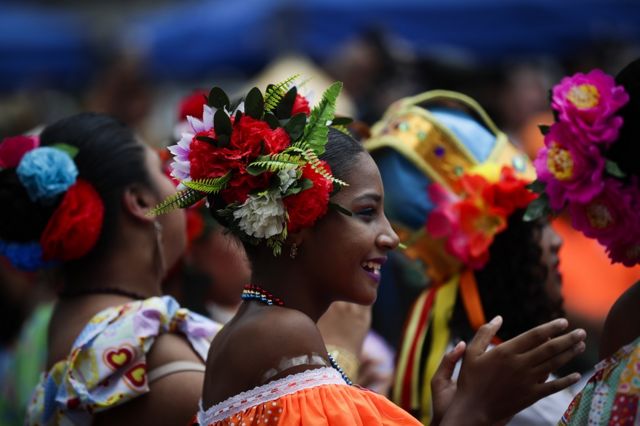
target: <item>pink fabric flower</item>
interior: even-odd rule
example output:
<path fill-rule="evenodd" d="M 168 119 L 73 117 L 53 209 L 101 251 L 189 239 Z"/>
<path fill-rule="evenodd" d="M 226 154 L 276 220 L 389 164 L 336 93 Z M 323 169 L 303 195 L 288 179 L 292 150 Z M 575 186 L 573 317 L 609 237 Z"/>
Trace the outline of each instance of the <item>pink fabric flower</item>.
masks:
<path fill-rule="evenodd" d="M 561 210 L 567 201 L 587 203 L 601 192 L 603 185 L 602 176 L 605 165 L 605 161 L 596 145 L 581 145 L 566 123 L 558 122 L 553 125 L 545 138 L 545 147 L 541 149 L 534 163 L 537 173 L 538 179 L 546 184 L 546 191 L 549 197 L 551 208 L 557 211 Z"/>
<path fill-rule="evenodd" d="M 38 136 L 24 136 L 20 135 L 18 136 L 8 137 L 3 139 L 2 143 L 0 143 L 0 168 L 16 168 L 19 164 L 24 154 L 36 148 L 40 145 Z"/>
<path fill-rule="evenodd" d="M 481 269 L 489 261 L 489 249 L 496 235 L 506 229 L 508 216 L 518 209 L 523 208 L 536 197 L 526 187 L 527 181 L 516 178 L 513 169 L 504 166 L 497 182 L 492 182 L 480 175 L 464 174 L 454 185 L 459 196 L 449 192 L 439 184 L 432 184 L 428 189 L 430 199 L 436 206 L 427 219 L 426 229 L 434 238 L 446 238 L 445 247 L 448 252 L 473 269 Z"/>
<path fill-rule="evenodd" d="M 614 78 L 597 69 L 586 74 L 578 73 L 569 77 L 565 77 L 553 90 L 551 107 L 559 113 L 559 120 L 568 124 L 572 132 L 576 134 L 585 145 L 591 142 L 609 144 L 618 138 L 619 130 L 623 123 L 622 117 L 615 115 L 621 107 L 625 105 L 630 98 L 622 86 L 617 86 Z"/>
<path fill-rule="evenodd" d="M 573 227 L 581 231 L 588 237 L 597 239 L 601 244 L 608 245 L 616 241 L 623 241 L 629 233 L 639 230 L 637 210 L 633 206 L 634 200 L 638 199 L 639 191 L 635 188 L 626 187 L 618 180 L 606 177 L 603 189 L 600 194 L 587 203 L 569 203 L 569 210 L 572 220 Z"/>

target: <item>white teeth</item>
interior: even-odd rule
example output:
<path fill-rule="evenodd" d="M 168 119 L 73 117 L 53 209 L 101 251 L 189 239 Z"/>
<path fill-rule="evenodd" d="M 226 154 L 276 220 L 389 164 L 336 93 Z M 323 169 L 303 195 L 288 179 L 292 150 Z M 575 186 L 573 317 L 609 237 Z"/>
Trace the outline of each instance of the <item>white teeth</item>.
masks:
<path fill-rule="evenodd" d="M 381 265 L 376 262 L 368 261 L 362 263 L 362 267 L 368 271 L 371 272 L 375 274 L 379 274 L 380 272 Z"/>

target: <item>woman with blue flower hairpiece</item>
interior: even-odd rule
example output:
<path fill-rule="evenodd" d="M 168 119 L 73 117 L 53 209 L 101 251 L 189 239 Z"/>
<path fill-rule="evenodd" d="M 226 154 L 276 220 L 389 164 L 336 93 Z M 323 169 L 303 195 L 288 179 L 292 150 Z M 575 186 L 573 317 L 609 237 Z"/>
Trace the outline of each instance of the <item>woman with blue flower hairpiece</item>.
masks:
<path fill-rule="evenodd" d="M 176 192 L 173 183 L 164 175 L 160 161 L 154 151 L 137 140 L 132 131 L 108 116 L 87 113 L 67 118 L 47 126 L 39 138 L 19 136 L 0 142 L 0 201 L 4 207 L 0 213 L 0 253 L 18 268 L 32 270 L 57 266 L 62 273 L 63 285 L 49 324 L 46 369 L 34 391 L 25 424 L 130 424 L 143 418 L 151 423 L 168 425 L 185 423 L 195 408 L 202 383 L 206 351 L 220 325 L 180 307 L 172 297 L 162 295 L 161 282 L 168 268 L 174 264 L 185 248 L 185 220 L 180 211 L 155 220 L 146 213 L 163 198 Z"/>

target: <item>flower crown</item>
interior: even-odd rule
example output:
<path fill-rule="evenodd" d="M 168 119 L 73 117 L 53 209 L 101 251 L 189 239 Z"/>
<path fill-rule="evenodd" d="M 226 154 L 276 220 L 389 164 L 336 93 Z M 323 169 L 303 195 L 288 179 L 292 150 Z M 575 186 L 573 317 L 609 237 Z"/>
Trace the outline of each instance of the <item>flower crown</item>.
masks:
<path fill-rule="evenodd" d="M 617 139 L 624 120 L 618 113 L 629 100 L 629 96 L 622 85 L 616 85 L 614 78 L 599 70 L 594 70 L 586 74 L 578 73 L 564 79 L 552 89 L 551 105 L 557 118 L 551 126 L 540 126 L 544 137 L 544 147 L 540 150 L 534 163 L 538 176 L 531 188 L 542 195 L 529 208 L 526 218 L 534 218 L 551 213 L 558 213 L 567 207 L 574 227 L 582 232 L 588 237 L 597 239 L 605 247 L 612 261 L 632 266 L 640 262 L 640 191 L 636 177 L 627 177 L 617 164 L 608 157 L 608 152 Z"/>
<path fill-rule="evenodd" d="M 103 202 L 92 185 L 78 177 L 78 171 L 73 159 L 78 151 L 74 146 L 59 144 L 40 148 L 39 138 L 35 136 L 17 136 L 5 138 L 0 145 L 0 170 L 13 169 L 31 201 L 44 206 L 50 206 L 62 199 L 50 218 L 38 241 L 20 242 L 0 241 L 0 254 L 8 258 L 15 267 L 31 272 L 54 264 L 58 261 L 66 261 L 80 258 L 89 252 L 97 242 L 102 227 L 104 212 Z"/>
<path fill-rule="evenodd" d="M 517 177 L 512 167 L 504 166 L 500 169 L 498 165 L 486 164 L 477 167 L 462 175 L 453 185 L 454 194 L 437 182 L 429 186 L 428 191 L 431 199 L 437 207 L 428 215 L 426 227 L 429 233 L 436 238 L 446 238 L 445 246 L 447 251 L 469 267 L 480 270 L 489 261 L 489 249 L 496 235 L 506 229 L 508 218 L 515 210 L 525 208 L 537 196 L 526 188 L 530 181 Z"/>
<path fill-rule="evenodd" d="M 334 190 L 347 184 L 333 177 L 328 164 L 318 158 L 324 152 L 330 126 L 343 130 L 350 120 L 345 118 L 334 118 L 335 104 L 342 86 L 338 81 L 325 91 L 319 104 L 311 110 L 307 99 L 300 95 L 294 84 L 297 75 L 277 84 L 268 86 L 264 94 L 257 88 L 251 89 L 240 104 L 232 105 L 226 93 L 216 86 L 212 89 L 206 99 L 201 120 L 191 116 L 187 117 L 192 131 L 183 133 L 178 144 L 168 148 L 174 156 L 172 175 L 180 181 L 182 190 L 165 200 L 150 212 L 155 215 L 164 213 L 173 209 L 190 207 L 206 197 L 214 216 L 243 240 L 252 244 L 265 240 L 275 255 L 279 255 L 289 232 L 295 232 L 312 225 L 328 211 L 330 196 Z"/>

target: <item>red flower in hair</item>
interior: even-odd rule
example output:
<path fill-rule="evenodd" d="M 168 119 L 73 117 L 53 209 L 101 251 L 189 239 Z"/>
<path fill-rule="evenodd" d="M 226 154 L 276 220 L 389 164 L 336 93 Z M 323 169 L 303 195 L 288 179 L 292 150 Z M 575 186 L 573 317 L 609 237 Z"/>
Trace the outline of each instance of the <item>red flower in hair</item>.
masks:
<path fill-rule="evenodd" d="M 292 109 L 291 114 L 293 116 L 300 113 L 303 113 L 309 116 L 311 112 L 308 100 L 304 97 L 297 93 Z"/>
<path fill-rule="evenodd" d="M 288 134 L 284 129 L 279 127 L 279 128 L 265 132 L 264 137 L 265 147 L 266 151 L 270 154 L 278 153 L 282 151 L 289 146 L 290 142 L 290 138 Z"/>
<path fill-rule="evenodd" d="M 43 259 L 66 261 L 77 259 L 85 255 L 95 246 L 101 231 L 104 214 L 104 205 L 99 195 L 92 185 L 85 181 L 78 179 L 76 183 L 68 189 L 61 202 L 50 219 L 41 237 L 40 241 L 43 251 Z"/>
<path fill-rule="evenodd" d="M 490 202 L 495 208 L 502 209 L 507 216 L 513 213 L 515 210 L 524 208 L 538 196 L 525 187 L 529 182 L 517 176 L 513 168 L 505 166 L 501 169 L 500 180 L 486 189 L 492 193 L 488 196 Z"/>
<path fill-rule="evenodd" d="M 309 163 L 302 170 L 302 179 L 309 179 L 313 183 L 312 187 L 299 193 L 284 198 L 283 201 L 289 215 L 288 232 L 296 232 L 303 228 L 313 226 L 317 220 L 327 212 L 329 199 L 331 193 L 333 189 L 333 183 L 320 174 L 315 171 Z M 328 173 L 332 173 L 327 162 L 321 161 L 320 167 L 324 168 Z"/>
<path fill-rule="evenodd" d="M 515 210 L 526 207 L 537 196 L 526 189 L 527 181 L 517 177 L 511 168 L 503 167 L 497 181 L 493 182 L 479 174 L 465 174 L 454 183 L 455 193 L 451 193 L 438 184 L 431 184 L 428 190 L 431 198 L 436 204 L 436 208 L 429 215 L 426 226 L 429 233 L 436 238 L 446 238 L 445 246 L 448 252 L 472 268 L 481 270 L 489 259 L 489 249 L 497 234 L 506 229 L 508 218 Z"/>
<path fill-rule="evenodd" d="M 225 202 L 230 203 L 237 202 L 241 204 L 245 202 L 250 192 L 255 190 L 267 188 L 270 178 L 272 174 L 267 172 L 262 173 L 259 175 L 255 176 L 248 174 L 244 168 L 240 168 L 235 173 L 233 177 L 230 181 L 226 189 L 221 192 L 221 195 Z"/>
<path fill-rule="evenodd" d="M 181 121 L 185 121 L 188 115 L 202 120 L 203 112 L 203 108 L 206 103 L 206 93 L 203 91 L 195 91 L 190 95 L 184 98 L 181 102 L 179 109 L 179 114 L 178 119 Z"/>
<path fill-rule="evenodd" d="M 216 147 L 210 143 L 194 138 L 191 143 L 189 155 L 190 167 L 190 174 L 193 180 L 199 179 L 214 178 L 220 177 L 231 171 L 241 168 L 246 162 L 243 157 L 243 153 L 239 150 L 233 149 L 229 147 Z M 206 136 L 215 139 L 215 134 L 213 130 L 201 132 L 195 136 Z"/>
<path fill-rule="evenodd" d="M 281 151 L 289 145 L 290 141 L 288 134 L 281 127 L 273 131 L 266 122 L 245 115 L 234 123 L 230 146 L 231 147 L 238 150 L 242 153 L 242 157 L 252 160 L 259 155 L 266 154 L 277 153 Z"/>

